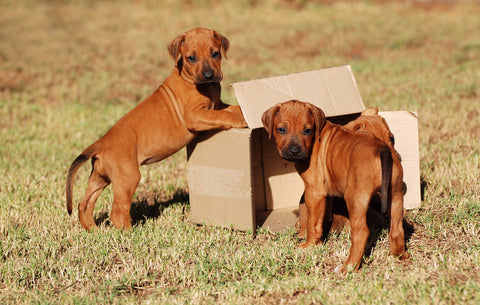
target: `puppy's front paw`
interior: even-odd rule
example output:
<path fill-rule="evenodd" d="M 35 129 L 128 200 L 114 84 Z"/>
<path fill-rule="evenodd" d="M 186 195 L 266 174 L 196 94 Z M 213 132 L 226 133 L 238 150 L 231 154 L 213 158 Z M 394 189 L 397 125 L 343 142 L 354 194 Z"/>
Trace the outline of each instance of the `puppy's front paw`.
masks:
<path fill-rule="evenodd" d="M 307 234 L 306 229 L 304 228 L 297 228 L 297 234 L 298 238 L 306 238 Z"/>
<path fill-rule="evenodd" d="M 303 243 L 298 246 L 298 248 L 303 249 L 305 249 L 314 245 L 315 244 L 307 241 Z"/>
<path fill-rule="evenodd" d="M 401 261 L 405 261 L 407 262 L 411 260 L 411 254 L 410 256 L 409 252 L 405 251 L 402 255 L 399 256 L 399 258 Z"/>
<path fill-rule="evenodd" d="M 235 106 L 231 106 L 226 109 L 234 114 L 234 119 L 232 123 L 232 127 L 235 128 L 244 128 L 248 127 L 248 126 L 244 117 L 242 113 L 241 108 L 237 105 Z"/>
<path fill-rule="evenodd" d="M 244 128 L 248 127 L 248 126 L 243 116 L 243 115 L 239 114 L 242 116 L 236 120 L 232 123 L 232 127 L 235 128 Z"/>
<path fill-rule="evenodd" d="M 344 264 L 340 264 L 342 265 L 338 265 L 334 270 L 334 273 L 341 276 L 345 276 L 349 273 L 356 271 L 357 269 L 354 265 Z"/>

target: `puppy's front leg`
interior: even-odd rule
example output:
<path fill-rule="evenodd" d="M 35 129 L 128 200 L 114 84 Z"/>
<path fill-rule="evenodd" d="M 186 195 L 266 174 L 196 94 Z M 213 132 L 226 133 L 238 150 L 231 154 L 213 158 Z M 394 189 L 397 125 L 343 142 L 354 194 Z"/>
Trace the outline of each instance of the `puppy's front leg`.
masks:
<path fill-rule="evenodd" d="M 243 114 L 239 105 L 230 105 L 226 104 L 221 101 L 220 102 L 219 106 L 214 109 L 217 110 L 222 110 L 235 114 L 236 117 L 241 118 L 242 118 L 243 122 L 241 122 L 246 124 L 244 120 Z M 246 125 L 242 127 L 247 127 Z"/>
<path fill-rule="evenodd" d="M 305 199 L 307 211 L 307 238 L 305 242 L 298 247 L 304 248 L 321 243 L 321 239 L 323 232 L 323 223 L 326 209 L 327 195 L 315 195 L 313 191 L 306 189 L 305 194 Z"/>
<path fill-rule="evenodd" d="M 242 113 L 239 105 L 231 105 L 227 104 L 220 100 L 219 104 L 215 107 L 215 110 L 224 110 L 235 113 Z"/>
<path fill-rule="evenodd" d="M 191 113 L 187 114 L 185 118 L 185 122 L 189 130 L 194 131 L 202 131 L 215 129 L 219 129 L 242 128 L 247 127 L 247 125 L 239 107 L 240 106 L 230 106 L 224 109 L 215 110 L 204 107 L 192 109 Z"/>

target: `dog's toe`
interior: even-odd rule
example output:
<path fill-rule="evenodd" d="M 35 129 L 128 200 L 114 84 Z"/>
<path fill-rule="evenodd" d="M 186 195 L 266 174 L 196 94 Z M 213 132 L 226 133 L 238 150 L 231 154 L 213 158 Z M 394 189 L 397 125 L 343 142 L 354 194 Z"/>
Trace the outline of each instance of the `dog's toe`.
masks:
<path fill-rule="evenodd" d="M 301 244 L 298 246 L 298 248 L 303 249 L 305 249 L 311 246 L 311 243 L 307 242 L 305 242 Z"/>
<path fill-rule="evenodd" d="M 405 251 L 402 255 L 399 256 L 399 259 L 402 261 L 407 261 L 411 259 L 411 254 L 410 256 L 409 252 Z"/>

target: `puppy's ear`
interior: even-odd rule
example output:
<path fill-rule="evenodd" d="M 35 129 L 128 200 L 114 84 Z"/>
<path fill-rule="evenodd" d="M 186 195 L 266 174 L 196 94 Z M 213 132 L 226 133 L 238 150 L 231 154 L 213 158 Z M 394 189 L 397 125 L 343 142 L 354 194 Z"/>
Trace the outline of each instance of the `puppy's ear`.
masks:
<path fill-rule="evenodd" d="M 362 114 L 360 115 L 371 115 L 369 116 L 377 115 L 379 110 L 378 109 L 377 107 L 369 107 L 360 113 Z"/>
<path fill-rule="evenodd" d="M 222 47 L 221 49 L 222 53 L 226 60 L 227 58 L 228 60 L 226 53 L 228 51 L 229 47 L 230 44 L 228 39 L 224 36 L 215 31 L 214 32 L 214 37 L 220 41 Z"/>
<path fill-rule="evenodd" d="M 366 125 L 363 123 L 358 123 L 354 125 L 351 128 L 351 130 L 355 131 L 364 130 L 366 129 Z"/>
<path fill-rule="evenodd" d="M 185 41 L 185 37 L 184 33 L 173 40 L 168 46 L 168 51 L 170 55 L 171 55 L 175 62 L 177 61 L 180 54 L 180 48 L 183 43 Z"/>
<path fill-rule="evenodd" d="M 326 121 L 324 112 L 319 108 L 314 105 L 310 104 L 309 105 L 310 107 L 309 112 L 313 115 L 315 122 L 316 137 L 319 139 L 320 139 L 321 130 L 322 130 L 324 126 Z"/>
<path fill-rule="evenodd" d="M 269 139 L 271 139 L 273 132 L 274 126 L 274 119 L 276 115 L 280 109 L 280 105 L 278 104 L 274 106 L 265 111 L 262 116 L 262 122 L 268 134 Z"/>

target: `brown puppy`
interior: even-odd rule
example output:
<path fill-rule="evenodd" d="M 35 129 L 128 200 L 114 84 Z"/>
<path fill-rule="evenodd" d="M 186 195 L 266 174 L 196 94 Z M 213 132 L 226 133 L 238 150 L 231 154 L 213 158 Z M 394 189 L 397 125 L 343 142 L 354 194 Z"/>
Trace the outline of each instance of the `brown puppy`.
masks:
<path fill-rule="evenodd" d="M 394 136 L 391 131 L 386 121 L 382 116 L 378 115 L 378 107 L 370 107 L 365 109 L 358 118 L 350 122 L 343 127 L 355 131 L 362 131 L 371 133 L 390 147 L 400 160 L 400 156 L 394 148 L 395 141 Z"/>
<path fill-rule="evenodd" d="M 378 115 L 378 107 L 369 107 L 363 111 L 359 117 L 345 125 L 345 128 L 355 131 L 369 132 L 381 140 L 391 148 L 393 153 L 394 151 L 400 161 L 402 159 L 394 147 L 395 141 L 394 137 L 386 121 L 382 116 Z M 349 227 L 349 221 L 343 207 L 340 206 L 336 207 L 334 205 L 333 212 L 333 219 L 330 214 L 326 216 L 331 218 L 331 230 L 337 231 L 341 231 L 345 226 Z M 305 204 L 299 204 L 299 219 L 297 226 L 299 229 L 298 236 L 304 238 L 306 235 L 306 209 Z M 379 227 L 385 220 L 371 205 L 367 213 L 367 223 L 370 225 Z M 341 199 L 336 199 L 335 203 L 342 204 Z"/>
<path fill-rule="evenodd" d="M 113 187 L 114 200 L 110 218 L 116 228 L 125 229 L 131 228 L 130 217 L 131 201 L 140 179 L 139 166 L 160 161 L 176 152 L 186 145 L 201 131 L 213 129 L 226 129 L 247 127 L 239 106 L 228 106 L 220 100 L 221 87 L 220 82 L 223 76 L 221 69 L 222 52 L 225 57 L 229 46 L 229 40 L 212 29 L 195 28 L 179 36 L 168 45 L 168 51 L 177 64 L 172 72 L 158 89 L 124 116 L 102 137 L 83 151 L 72 164 L 68 172 L 66 187 L 67 210 L 71 215 L 72 207 L 72 195 L 73 179 L 76 172 L 83 163 L 92 158 L 92 169 L 85 195 L 79 206 L 79 219 L 84 229 L 91 230 L 96 227 L 93 216 L 94 207 L 96 200 L 104 188 L 111 183 Z"/>
<path fill-rule="evenodd" d="M 323 222 L 328 199 L 334 197 L 343 197 L 346 202 L 351 224 L 351 245 L 350 254 L 346 262 L 335 269 L 336 272 L 345 273 L 350 269 L 358 270 L 369 234 L 366 217 L 371 196 L 380 190 L 382 195 L 382 212 L 386 212 L 388 201 L 390 201 L 390 253 L 407 260 L 409 253 L 405 251 L 404 232 L 402 223 L 403 213 L 403 171 L 399 160 L 387 145 L 371 134 L 351 131 L 339 125 L 326 121 L 323 111 L 314 105 L 293 100 L 272 107 L 263 114 L 262 121 L 270 137 L 274 136 L 277 149 L 282 158 L 295 162 L 296 168 L 305 183 L 305 199 L 307 210 L 307 239 L 302 248 L 320 243 L 323 232 Z"/>

